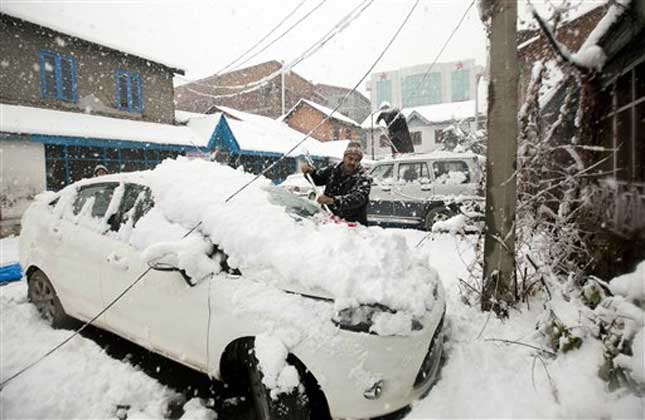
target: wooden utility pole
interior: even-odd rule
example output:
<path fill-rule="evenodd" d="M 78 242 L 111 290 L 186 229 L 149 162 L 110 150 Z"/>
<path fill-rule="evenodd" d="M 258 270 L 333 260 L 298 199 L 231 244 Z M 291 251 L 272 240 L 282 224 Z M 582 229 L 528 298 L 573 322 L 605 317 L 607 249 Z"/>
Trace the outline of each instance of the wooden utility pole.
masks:
<path fill-rule="evenodd" d="M 518 60 L 516 31 L 517 19 L 517 0 L 487 0 L 487 12 L 490 17 L 490 73 L 488 111 L 488 147 L 486 167 L 487 172 L 486 189 L 486 227 L 484 253 L 483 289 L 481 299 L 481 308 L 486 311 L 493 310 L 502 317 L 507 314 L 507 304 L 515 303 L 515 226 L 516 196 L 517 143 L 518 125 L 517 121 L 518 109 Z"/>

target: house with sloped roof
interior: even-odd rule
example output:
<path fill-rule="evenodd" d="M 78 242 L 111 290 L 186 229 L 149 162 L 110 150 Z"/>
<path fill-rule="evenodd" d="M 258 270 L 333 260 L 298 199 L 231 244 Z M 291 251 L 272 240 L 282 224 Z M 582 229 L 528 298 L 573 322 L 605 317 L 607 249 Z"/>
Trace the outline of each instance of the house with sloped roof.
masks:
<path fill-rule="evenodd" d="M 214 105 L 220 105 L 255 114 L 276 118 L 283 114 L 285 110 L 291 108 L 302 98 L 324 103 L 325 99 L 316 92 L 314 84 L 276 60 L 272 60 L 267 62 L 210 76 L 178 86 L 175 90 L 175 99 L 178 109 L 197 113 L 205 113 Z"/>
<path fill-rule="evenodd" d="M 183 153 L 191 147 L 192 135 L 174 125 L 173 76 L 185 73 L 181 68 L 160 58 L 148 57 L 145 52 L 121 46 L 103 44 L 90 33 L 82 33 L 60 28 L 49 21 L 34 21 L 14 12 L 1 12 L 0 17 L 0 97 L 0 146 L 3 172 L 0 190 L 0 223 L 3 233 L 17 225 L 23 211 L 35 195 L 47 189 L 57 190 L 70 183 L 92 175 L 95 167 L 101 163 L 112 172 L 150 168 L 162 159 Z"/>
<path fill-rule="evenodd" d="M 287 113 L 278 119 L 293 129 L 305 134 L 310 134 L 311 137 L 324 142 L 339 140 L 361 140 L 361 129 L 360 124 L 346 116 L 332 109 L 306 99 L 300 99 Z"/>

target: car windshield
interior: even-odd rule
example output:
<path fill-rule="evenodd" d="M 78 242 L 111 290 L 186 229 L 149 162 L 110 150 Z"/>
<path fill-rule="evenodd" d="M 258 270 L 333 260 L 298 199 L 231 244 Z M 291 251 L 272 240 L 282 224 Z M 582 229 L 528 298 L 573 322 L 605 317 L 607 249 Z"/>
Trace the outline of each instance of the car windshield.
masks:
<path fill-rule="evenodd" d="M 268 186 L 263 189 L 268 192 L 269 203 L 283 207 L 288 214 L 302 218 L 310 218 L 320 212 L 320 207 L 313 201 L 293 194 L 286 189 L 274 186 Z"/>

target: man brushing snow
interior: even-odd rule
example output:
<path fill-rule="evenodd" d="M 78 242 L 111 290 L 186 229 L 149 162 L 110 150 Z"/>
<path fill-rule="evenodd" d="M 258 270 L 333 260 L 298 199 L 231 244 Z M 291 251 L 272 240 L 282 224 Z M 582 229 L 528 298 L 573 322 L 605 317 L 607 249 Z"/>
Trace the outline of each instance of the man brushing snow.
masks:
<path fill-rule="evenodd" d="M 310 174 L 313 181 L 316 185 L 325 185 L 324 193 L 316 200 L 322 205 L 328 205 L 332 213 L 350 222 L 356 222 L 367 225 L 367 208 L 371 186 L 371 182 L 365 170 L 360 164 L 363 154 L 360 143 L 350 142 L 344 152 L 343 161 L 337 164 L 328 166 L 318 170 L 305 163 L 302 168 L 303 173 Z"/>

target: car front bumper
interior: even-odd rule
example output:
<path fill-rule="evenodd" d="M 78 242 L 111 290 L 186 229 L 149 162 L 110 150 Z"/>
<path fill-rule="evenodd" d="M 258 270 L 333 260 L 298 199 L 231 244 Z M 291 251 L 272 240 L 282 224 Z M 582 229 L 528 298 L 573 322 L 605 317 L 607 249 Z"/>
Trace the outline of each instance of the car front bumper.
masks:
<path fill-rule="evenodd" d="M 368 418 L 382 415 L 397 411 L 423 396 L 433 384 L 442 354 L 443 334 L 443 317 L 445 313 L 445 303 L 441 303 L 426 316 L 423 330 L 418 334 L 407 336 L 381 336 L 364 333 L 357 333 L 340 330 L 333 343 L 316 343 L 312 340 L 306 340 L 299 346 L 293 349 L 293 353 L 303 362 L 316 378 L 326 397 L 333 418 Z"/>

